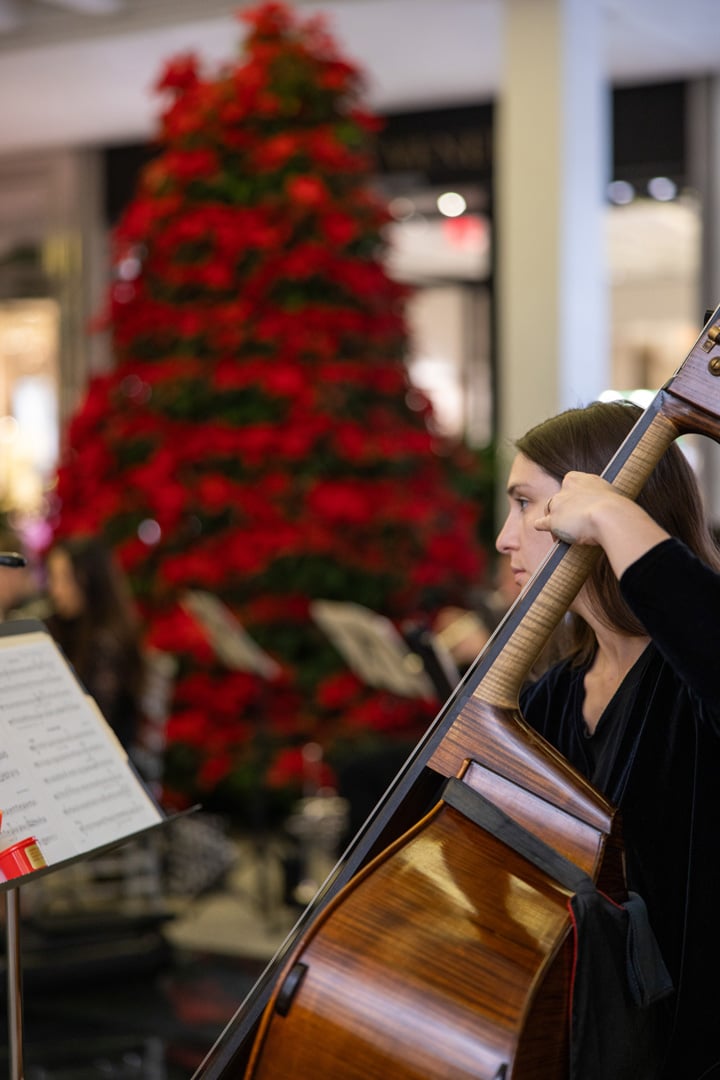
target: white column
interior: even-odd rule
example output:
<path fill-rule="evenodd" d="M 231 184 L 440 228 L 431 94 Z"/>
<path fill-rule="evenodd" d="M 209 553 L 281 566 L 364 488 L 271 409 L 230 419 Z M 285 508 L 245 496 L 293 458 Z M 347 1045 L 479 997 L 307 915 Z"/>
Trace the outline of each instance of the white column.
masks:
<path fill-rule="evenodd" d="M 703 315 L 703 307 L 713 311 L 720 303 L 720 143 L 716 137 L 720 120 L 720 77 L 714 75 L 690 83 L 688 116 L 689 128 L 688 148 L 690 184 L 699 194 L 702 207 L 700 295 L 698 299 L 698 327 Z M 714 525 L 720 529 L 720 445 L 709 439 L 700 439 L 696 448 L 700 456 L 700 481 L 705 496 L 708 513 Z"/>
<path fill-rule="evenodd" d="M 559 410 L 592 401 L 609 383 L 607 274 L 604 247 L 604 202 L 610 162 L 610 88 L 603 75 L 601 25 L 597 0 L 504 0 L 504 76 L 497 103 L 495 158 L 496 165 L 497 281 L 499 432 L 500 446 Z"/>

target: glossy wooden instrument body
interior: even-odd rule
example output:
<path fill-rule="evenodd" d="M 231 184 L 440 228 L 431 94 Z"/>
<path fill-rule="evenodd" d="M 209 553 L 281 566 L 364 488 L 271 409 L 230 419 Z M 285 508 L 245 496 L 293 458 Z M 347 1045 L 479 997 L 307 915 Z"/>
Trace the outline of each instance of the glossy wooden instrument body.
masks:
<path fill-rule="evenodd" d="M 254 1080 L 341 1078 L 348 1080 L 425 1080 L 429 1077 L 462 1080 L 508 1077 L 542 1080 L 566 1076 L 569 1051 L 568 1006 L 573 954 L 567 889 L 441 799 L 428 815 L 370 863 L 325 909 L 290 961 L 262 1021 L 247 1078 Z M 607 858 L 605 828 L 586 824 L 536 798 L 527 802 L 528 817 L 554 815 L 554 837 L 569 853 L 583 853 L 586 870 L 596 876 L 600 862 L 612 865 L 615 881 L 606 873 L 605 888 L 616 891 L 623 886 L 619 847 Z M 476 774 L 465 782 L 484 786 L 485 778 Z"/>
<path fill-rule="evenodd" d="M 455 777 L 592 877 L 606 893 L 624 899 L 620 826 L 615 809 L 552 748 L 529 729 L 518 712 L 518 693 L 531 667 L 586 578 L 597 555 L 596 550 L 557 543 L 476 662 L 196 1074 L 197 1080 L 244 1078 L 248 1080 L 385 1080 L 464 1080 L 565 1080 L 568 1067 L 568 1023 L 572 946 L 567 889 L 442 799 L 442 778 Z M 697 432 L 716 438 L 720 432 L 720 309 L 716 310 L 680 369 L 654 400 L 602 475 L 634 499 L 665 449 L 682 433 Z"/>

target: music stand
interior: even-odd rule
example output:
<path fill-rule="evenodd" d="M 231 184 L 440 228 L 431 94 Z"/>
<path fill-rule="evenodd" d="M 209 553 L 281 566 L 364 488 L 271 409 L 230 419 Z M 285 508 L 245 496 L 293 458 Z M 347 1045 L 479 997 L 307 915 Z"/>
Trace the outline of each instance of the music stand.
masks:
<path fill-rule="evenodd" d="M 384 689 L 403 697 L 435 700 L 436 693 L 420 656 L 412 651 L 391 620 L 357 603 L 325 600 L 315 600 L 310 605 L 311 616 L 335 646 L 353 672 L 366 684 L 377 689 Z"/>
<path fill-rule="evenodd" d="M 282 670 L 279 664 L 254 641 L 231 610 L 217 596 L 203 590 L 188 590 L 181 596 L 181 606 L 192 616 L 203 631 L 206 639 L 219 661 L 231 670 L 257 675 L 261 678 L 264 692 L 268 683 L 278 678 Z M 270 891 L 265 870 L 268 848 L 265 836 L 267 829 L 267 816 L 259 769 L 252 810 L 255 838 L 255 850 L 262 873 L 258 870 L 258 907 L 263 912 L 270 912 L 269 896 Z M 255 725 L 256 741 L 261 750 L 264 742 L 262 722 L 258 715 Z"/>
<path fill-rule="evenodd" d="M 149 792 L 92 698 L 88 696 L 43 623 L 31 618 L 0 625 L 0 681 L 3 687 L 3 707 L 0 711 L 0 809 L 3 815 L 0 841 L 5 869 L 0 887 L 6 898 L 7 977 L 10 1066 L 10 1080 L 23 1079 L 22 973 L 21 969 L 19 888 L 28 881 L 117 846 L 169 822 Z M 28 856 L 20 862 L 8 854 L 19 846 Z"/>
<path fill-rule="evenodd" d="M 281 672 L 280 665 L 253 640 L 233 613 L 217 596 L 202 590 L 188 590 L 182 596 L 181 605 L 199 624 L 216 656 L 229 669 L 258 675 L 267 680 L 275 679 Z"/>

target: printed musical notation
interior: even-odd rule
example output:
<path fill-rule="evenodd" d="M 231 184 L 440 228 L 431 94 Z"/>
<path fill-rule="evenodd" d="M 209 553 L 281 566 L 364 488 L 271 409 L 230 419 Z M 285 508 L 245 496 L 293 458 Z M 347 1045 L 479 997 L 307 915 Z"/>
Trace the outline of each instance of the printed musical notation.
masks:
<path fill-rule="evenodd" d="M 388 690 L 400 696 L 433 700 L 435 691 L 419 657 L 411 651 L 402 637 L 388 618 L 356 603 L 325 600 L 316 600 L 310 603 L 310 615 L 332 642 L 358 677 L 371 686 Z"/>
<path fill-rule="evenodd" d="M 0 848 L 4 849 L 27 836 L 34 836 L 48 865 L 91 851 L 157 824 L 163 817 L 128 762 L 126 754 L 94 702 L 83 689 L 58 647 L 48 633 L 41 630 L 0 637 L 0 809 L 2 813 Z"/>

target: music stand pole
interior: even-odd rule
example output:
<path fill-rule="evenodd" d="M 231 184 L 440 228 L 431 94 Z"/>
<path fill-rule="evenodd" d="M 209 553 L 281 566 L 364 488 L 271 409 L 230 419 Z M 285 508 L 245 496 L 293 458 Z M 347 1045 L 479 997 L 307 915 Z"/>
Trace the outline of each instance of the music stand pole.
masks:
<path fill-rule="evenodd" d="M 20 947 L 20 912 L 19 889 L 14 887 L 6 891 L 6 946 L 7 968 L 8 1024 L 10 1072 L 10 1080 L 23 1080 L 24 1075 L 23 1056 L 22 989 Z"/>

